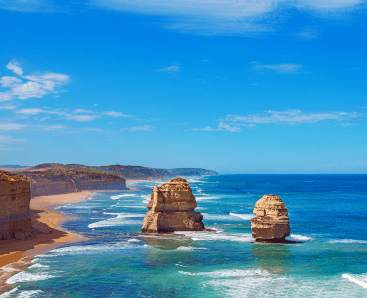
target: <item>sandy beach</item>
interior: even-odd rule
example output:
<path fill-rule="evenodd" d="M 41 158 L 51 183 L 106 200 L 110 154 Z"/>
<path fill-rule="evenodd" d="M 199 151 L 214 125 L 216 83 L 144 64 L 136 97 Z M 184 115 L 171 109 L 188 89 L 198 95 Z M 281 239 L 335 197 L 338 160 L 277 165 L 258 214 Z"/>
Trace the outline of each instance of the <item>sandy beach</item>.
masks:
<path fill-rule="evenodd" d="M 32 222 L 32 226 L 38 231 L 36 237 L 23 240 L 2 240 L 0 244 L 0 268 L 14 262 L 12 270 L 0 277 L 0 285 L 3 285 L 6 279 L 11 275 L 12 271 L 16 271 L 26 264 L 36 255 L 68 243 L 88 240 L 85 237 L 71 233 L 60 228 L 59 225 L 62 221 L 71 219 L 61 214 L 55 210 L 56 206 L 79 202 L 87 199 L 94 191 L 83 191 L 81 192 L 64 194 L 47 196 L 41 196 L 32 198 L 30 203 Z"/>

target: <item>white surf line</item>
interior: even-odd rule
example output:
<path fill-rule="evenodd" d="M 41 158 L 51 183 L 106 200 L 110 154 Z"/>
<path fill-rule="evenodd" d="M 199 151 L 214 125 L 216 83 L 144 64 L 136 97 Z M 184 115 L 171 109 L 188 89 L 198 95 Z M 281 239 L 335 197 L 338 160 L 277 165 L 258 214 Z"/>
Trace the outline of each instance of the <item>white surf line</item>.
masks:
<path fill-rule="evenodd" d="M 361 286 L 362 287 L 367 289 L 367 282 L 362 281 L 354 277 L 349 274 L 344 274 L 343 273 L 342 278 L 347 279 L 352 282 L 356 284 Z"/>

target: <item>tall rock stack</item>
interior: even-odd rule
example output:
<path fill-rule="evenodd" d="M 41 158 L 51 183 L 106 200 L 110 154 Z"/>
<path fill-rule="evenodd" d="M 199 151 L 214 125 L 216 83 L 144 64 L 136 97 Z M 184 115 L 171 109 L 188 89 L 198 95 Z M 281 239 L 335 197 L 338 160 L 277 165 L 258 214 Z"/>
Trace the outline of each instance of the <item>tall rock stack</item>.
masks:
<path fill-rule="evenodd" d="M 155 233 L 179 231 L 199 231 L 204 229 L 204 224 L 202 223 L 203 217 L 200 212 L 195 212 L 194 210 L 197 206 L 196 200 L 186 179 L 180 178 L 175 178 L 166 183 L 164 183 L 154 187 L 151 196 L 151 200 L 146 207 L 150 210 L 149 211 L 144 218 L 142 230 L 143 233 Z"/>
<path fill-rule="evenodd" d="M 290 229 L 289 222 L 288 213 L 287 209 L 279 196 L 275 195 L 264 195 L 261 199 L 257 201 L 255 206 L 253 212 L 256 216 L 251 221 L 252 236 L 258 241 L 280 242 L 285 241 L 285 237 L 290 236 Z"/>
<path fill-rule="evenodd" d="M 30 206 L 30 182 L 25 176 L 3 171 L 0 171 L 0 239 L 12 239 L 10 238 L 23 239 L 33 236 L 32 229 L 29 204 Z"/>

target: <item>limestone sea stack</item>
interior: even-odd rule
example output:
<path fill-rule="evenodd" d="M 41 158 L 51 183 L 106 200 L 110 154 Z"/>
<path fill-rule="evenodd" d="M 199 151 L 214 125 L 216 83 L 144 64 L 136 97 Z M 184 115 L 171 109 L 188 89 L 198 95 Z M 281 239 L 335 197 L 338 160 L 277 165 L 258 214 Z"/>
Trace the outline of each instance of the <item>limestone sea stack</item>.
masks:
<path fill-rule="evenodd" d="M 151 196 L 151 200 L 146 207 L 150 210 L 149 211 L 144 218 L 142 230 L 143 233 L 157 233 L 179 231 L 199 231 L 204 229 L 204 224 L 202 223 L 203 217 L 200 212 L 195 212 L 194 210 L 197 206 L 196 200 L 186 179 L 180 178 L 175 178 L 166 183 L 160 184 L 154 187 Z"/>
<path fill-rule="evenodd" d="M 280 197 L 277 195 L 264 195 L 261 199 L 257 201 L 255 206 L 253 212 L 256 215 L 251 221 L 252 236 L 258 241 L 280 242 L 285 241 L 285 237 L 290 236 L 290 228 L 289 224 L 288 211 Z"/>
<path fill-rule="evenodd" d="M 25 176 L 3 171 L 0 171 L 0 239 L 9 239 L 13 238 L 20 239 L 28 238 L 33 236 L 33 231 L 31 223 L 30 210 L 30 181 Z"/>

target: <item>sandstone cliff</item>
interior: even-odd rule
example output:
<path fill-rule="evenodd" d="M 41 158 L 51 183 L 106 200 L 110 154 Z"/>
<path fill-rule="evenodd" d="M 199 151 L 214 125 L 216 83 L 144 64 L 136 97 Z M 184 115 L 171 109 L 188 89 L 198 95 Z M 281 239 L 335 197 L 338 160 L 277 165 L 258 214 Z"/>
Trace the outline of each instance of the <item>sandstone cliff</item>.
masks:
<path fill-rule="evenodd" d="M 30 182 L 25 176 L 3 171 L 0 171 L 0 239 L 7 239 L 14 238 L 21 239 L 33 236 L 31 223 L 31 219 L 29 211 L 30 197 Z"/>
<path fill-rule="evenodd" d="M 258 241 L 266 241 L 279 242 L 284 241 L 286 237 L 290 235 L 290 229 L 289 222 L 288 213 L 287 209 L 279 196 L 275 195 L 264 195 L 261 199 L 257 201 L 253 213 L 257 216 L 251 220 L 251 224 L 252 234 L 254 238 Z"/>
<path fill-rule="evenodd" d="M 197 206 L 196 200 L 188 183 L 185 179 L 180 178 L 170 179 L 169 183 L 164 183 L 154 187 L 151 196 L 151 200 L 146 207 L 150 210 L 146 215 L 143 222 L 142 232 L 155 233 L 178 231 L 196 231 L 204 229 L 204 225 L 202 222 L 203 216 L 198 212 L 193 211 Z"/>
<path fill-rule="evenodd" d="M 64 167 L 57 167 L 49 168 L 46 170 L 37 170 L 21 172 L 29 178 L 31 185 L 31 193 L 32 197 L 36 196 L 62 194 L 76 192 L 84 190 L 122 190 L 126 189 L 126 181 L 121 175 L 107 173 L 91 169 L 85 168 L 69 169 L 63 166 Z"/>

